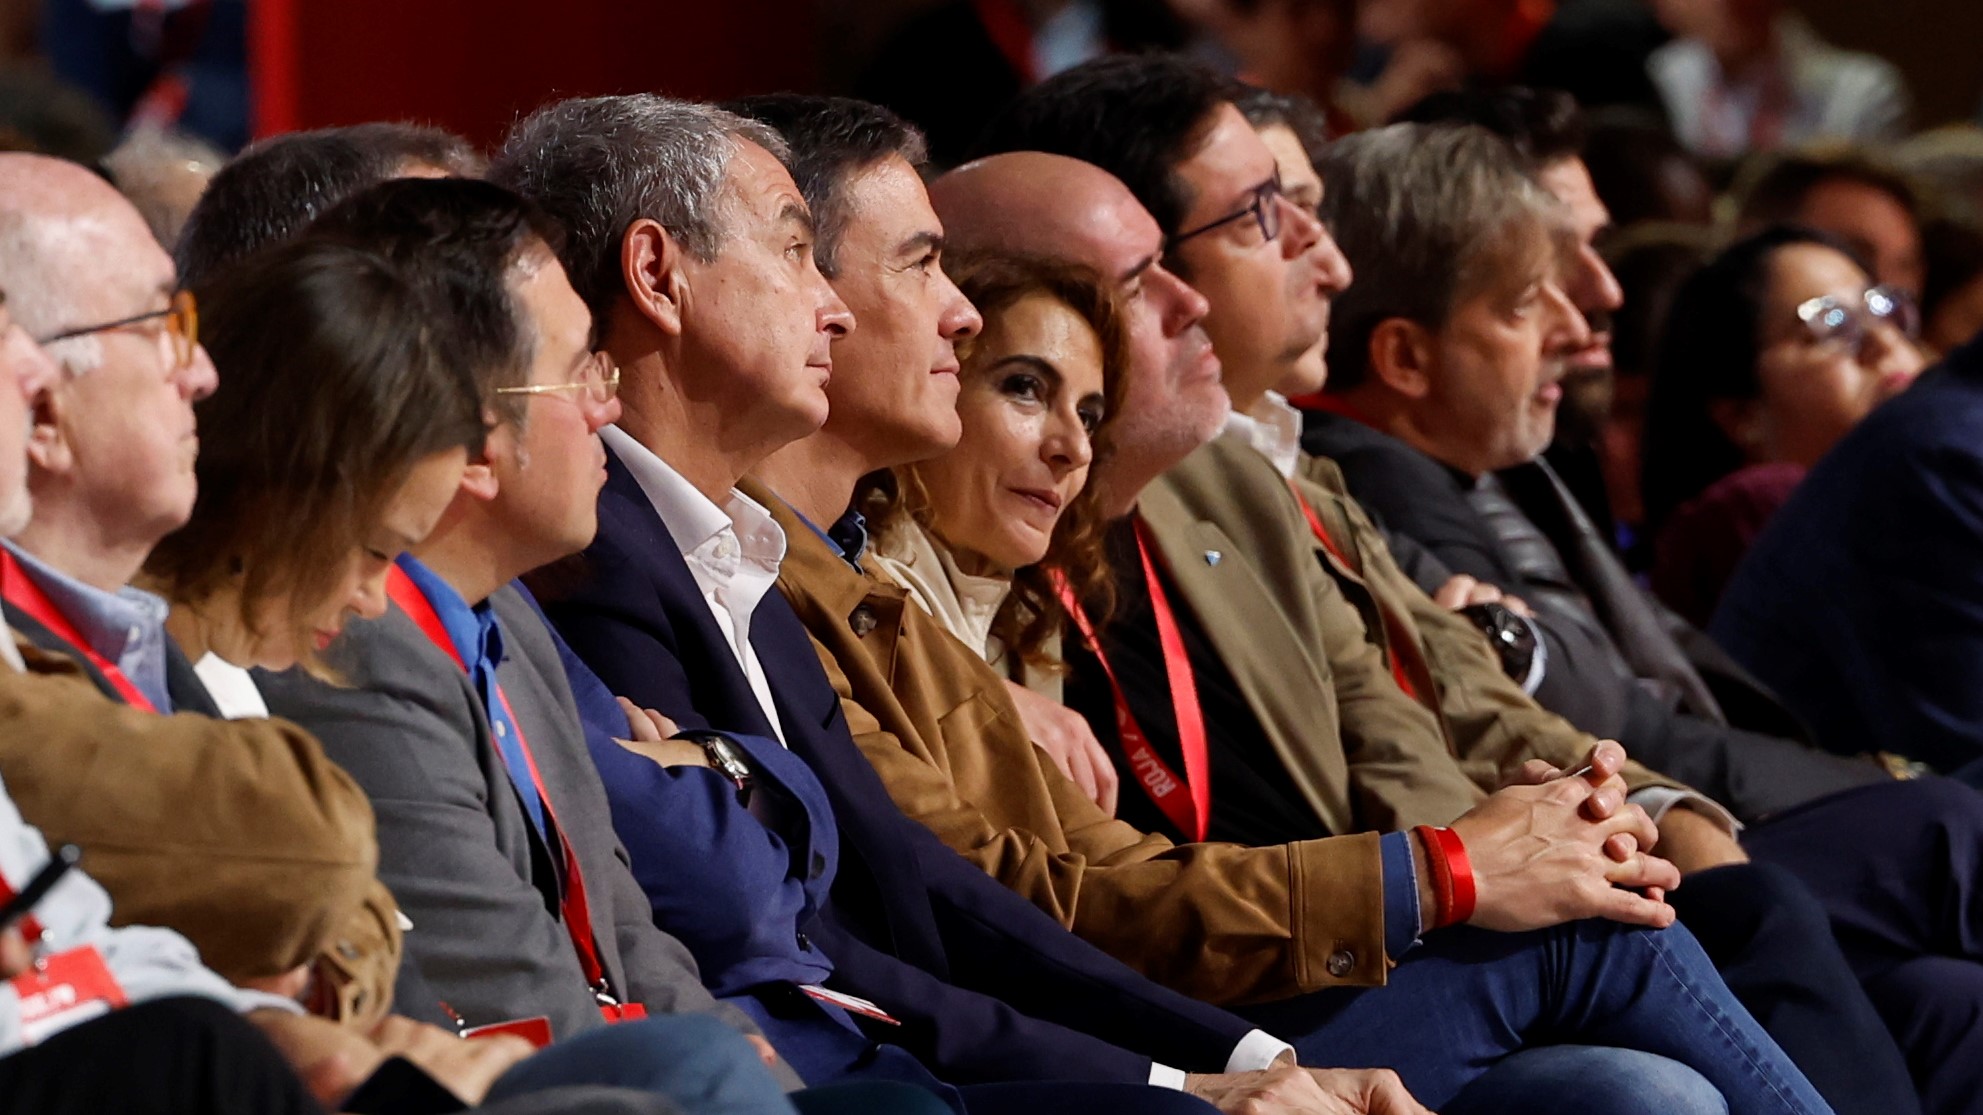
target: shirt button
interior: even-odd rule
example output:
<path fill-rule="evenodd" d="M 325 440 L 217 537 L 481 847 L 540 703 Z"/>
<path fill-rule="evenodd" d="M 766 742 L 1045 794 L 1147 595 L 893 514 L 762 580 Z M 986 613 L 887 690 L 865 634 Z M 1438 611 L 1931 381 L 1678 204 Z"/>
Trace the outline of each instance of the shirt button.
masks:
<path fill-rule="evenodd" d="M 1326 961 L 1326 968 L 1332 976 L 1340 979 L 1345 978 L 1352 972 L 1355 966 L 1355 955 L 1347 949 L 1338 949 L 1329 955 Z"/>
<path fill-rule="evenodd" d="M 820 853 L 814 851 L 810 863 L 810 870 L 809 879 L 818 880 L 823 874 L 827 865 L 827 859 Z"/>
<path fill-rule="evenodd" d="M 858 637 L 863 637 L 874 629 L 878 624 L 878 620 L 872 608 L 866 604 L 861 604 L 850 614 L 850 626 L 854 634 Z"/>

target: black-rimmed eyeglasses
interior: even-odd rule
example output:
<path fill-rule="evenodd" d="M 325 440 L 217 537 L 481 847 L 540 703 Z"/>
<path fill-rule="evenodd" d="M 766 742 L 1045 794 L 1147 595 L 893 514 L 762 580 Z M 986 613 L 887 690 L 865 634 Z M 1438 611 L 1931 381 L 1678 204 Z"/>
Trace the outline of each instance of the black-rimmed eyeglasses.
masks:
<path fill-rule="evenodd" d="M 1274 177 L 1255 189 L 1248 204 L 1243 208 L 1192 229 L 1180 232 L 1167 239 L 1165 246 L 1168 251 L 1188 240 L 1250 218 L 1256 222 L 1264 241 L 1274 241 L 1281 230 L 1281 215 L 1279 201 L 1284 196 L 1280 179 L 1277 172 Z"/>

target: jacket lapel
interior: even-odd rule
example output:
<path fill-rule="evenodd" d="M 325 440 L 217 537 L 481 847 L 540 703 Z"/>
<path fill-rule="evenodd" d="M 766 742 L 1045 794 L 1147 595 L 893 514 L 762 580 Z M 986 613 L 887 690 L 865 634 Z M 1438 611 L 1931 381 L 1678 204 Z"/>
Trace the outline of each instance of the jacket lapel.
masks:
<path fill-rule="evenodd" d="M 1260 582 L 1238 544 L 1216 526 L 1194 515 L 1160 483 L 1144 491 L 1138 506 L 1181 596 L 1239 687 L 1276 752 L 1327 830 L 1333 833 L 1355 832 L 1346 762 L 1340 745 L 1323 747 L 1306 743 L 1306 734 L 1329 730 L 1336 722 L 1329 672 L 1315 658 L 1316 651 L 1294 636 L 1272 593 Z M 1302 695 L 1323 695 L 1329 707 L 1317 708 L 1302 699 Z"/>

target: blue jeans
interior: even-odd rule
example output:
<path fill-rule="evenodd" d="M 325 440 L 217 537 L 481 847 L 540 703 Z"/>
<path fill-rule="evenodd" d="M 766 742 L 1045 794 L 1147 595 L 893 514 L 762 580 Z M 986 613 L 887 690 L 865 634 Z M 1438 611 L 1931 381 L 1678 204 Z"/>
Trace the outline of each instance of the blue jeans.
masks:
<path fill-rule="evenodd" d="M 607 1085 L 662 1095 L 693 1115 L 792 1115 L 794 1109 L 752 1045 L 734 1028 L 708 1015 L 667 1015 L 600 1028 L 558 1041 L 512 1067 L 489 1089 L 487 1103 L 566 1085 Z"/>
<path fill-rule="evenodd" d="M 1528 1049 L 1503 1059 L 1442 1107 L 1442 1115 L 1728 1115 L 1728 1103 L 1700 1074 L 1670 1059 L 1636 1051 L 1604 1047 L 1565 1045 Z"/>
<path fill-rule="evenodd" d="M 1685 927 L 1650 932 L 1593 919 L 1529 933 L 1503 934 L 1462 927 L 1438 931 L 1408 953 L 1383 988 L 1327 991 L 1243 1010 L 1259 1025 L 1297 1045 L 1303 1064 L 1393 1068 L 1421 1103 L 1438 1110 L 1504 1057 L 1529 1047 L 1571 1043 L 1636 1050 L 1672 1059 L 1697 1072 L 1726 1099 L 1731 1115 L 1814 1115 L 1831 1109 L 1728 990 Z"/>

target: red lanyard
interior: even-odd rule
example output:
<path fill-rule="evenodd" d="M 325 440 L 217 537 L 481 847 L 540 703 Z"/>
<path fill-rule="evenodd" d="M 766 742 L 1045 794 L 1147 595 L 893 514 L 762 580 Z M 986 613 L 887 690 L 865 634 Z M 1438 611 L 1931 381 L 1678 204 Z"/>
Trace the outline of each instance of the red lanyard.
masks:
<path fill-rule="evenodd" d="M 38 943 L 43 934 L 43 928 L 35 916 L 29 912 L 18 924 L 24 939 L 30 946 Z M 0 875 L 0 905 L 10 901 L 19 893 Z"/>
<path fill-rule="evenodd" d="M 602 1013 L 609 1023 L 643 1017 L 646 1011 L 638 1004 L 621 1004 L 614 1000 L 594 939 L 579 859 L 560 825 L 524 735 L 521 721 L 516 717 L 499 684 L 496 694 L 517 734 L 517 741 L 552 829 L 556 833 L 563 861 L 565 885 L 560 899 L 564 923 L 580 961 L 588 984 L 600 1003 Z M 387 589 L 390 598 L 419 626 L 425 635 L 467 673 L 467 667 L 428 598 L 403 570 L 396 565 L 388 572 Z"/>
<path fill-rule="evenodd" d="M 156 707 L 133 682 L 114 664 L 95 651 L 67 617 L 25 571 L 11 552 L 0 548 L 0 593 L 7 601 L 26 613 L 76 650 L 112 684 L 128 704 L 156 713 Z"/>
<path fill-rule="evenodd" d="M 1163 654 L 1186 773 L 1181 780 L 1162 759 L 1135 720 L 1125 692 L 1104 653 L 1100 639 L 1065 580 L 1059 582 L 1061 601 L 1111 685 L 1115 704 L 1118 736 L 1138 783 L 1178 830 L 1195 842 L 1206 840 L 1210 809 L 1210 782 L 1207 735 L 1194 677 L 1180 628 L 1159 580 L 1150 554 L 1145 524 L 1139 518 L 1133 521 L 1138 551 Z"/>
<path fill-rule="evenodd" d="M 1409 648 L 1409 632 L 1381 601 L 1377 601 L 1377 607 L 1385 629 L 1384 634 L 1392 673 L 1399 688 L 1408 696 L 1418 701 L 1420 696 L 1406 669 L 1404 658 Z M 1291 479 L 1290 487 L 1317 540 L 1345 568 L 1356 569 L 1329 534 L 1318 513 Z"/>

